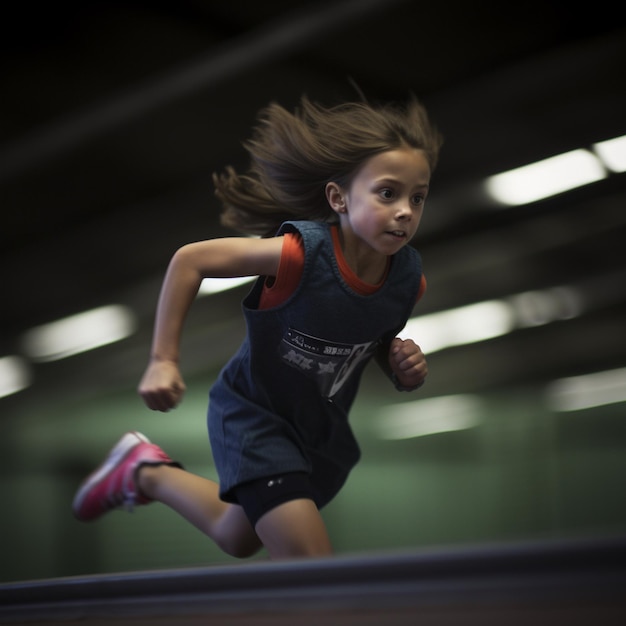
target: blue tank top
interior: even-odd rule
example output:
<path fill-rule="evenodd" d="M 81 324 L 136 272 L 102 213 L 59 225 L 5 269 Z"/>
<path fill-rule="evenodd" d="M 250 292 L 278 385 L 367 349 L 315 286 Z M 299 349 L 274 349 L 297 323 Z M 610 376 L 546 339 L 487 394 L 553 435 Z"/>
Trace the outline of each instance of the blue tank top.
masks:
<path fill-rule="evenodd" d="M 353 291 L 342 278 L 335 257 L 329 224 L 309 221 L 297 221 L 284 223 L 278 233 L 299 232 L 302 237 L 305 254 L 304 268 L 299 286 L 286 301 L 274 308 L 259 310 L 257 306 L 265 277 L 259 278 L 243 302 L 243 310 L 247 326 L 247 335 L 239 350 L 224 368 L 210 392 L 208 425 L 213 455 L 220 479 L 220 494 L 225 501 L 235 501 L 232 489 L 242 483 L 281 473 L 303 471 L 309 474 L 320 507 L 329 502 L 341 487 L 361 454 L 348 421 L 348 414 L 356 395 L 363 370 L 380 346 L 388 344 L 404 326 L 416 302 L 422 272 L 420 255 L 412 247 L 406 246 L 393 256 L 386 281 L 374 294 L 364 296 Z"/>

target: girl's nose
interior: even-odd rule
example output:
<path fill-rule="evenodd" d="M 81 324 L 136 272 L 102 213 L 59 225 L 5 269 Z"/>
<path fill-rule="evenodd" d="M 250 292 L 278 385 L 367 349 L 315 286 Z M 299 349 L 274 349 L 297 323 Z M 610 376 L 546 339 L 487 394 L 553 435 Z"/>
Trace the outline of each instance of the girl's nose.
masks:
<path fill-rule="evenodd" d="M 405 220 L 410 219 L 412 215 L 412 211 L 410 206 L 408 202 L 401 202 L 398 206 L 396 215 L 397 219 Z"/>

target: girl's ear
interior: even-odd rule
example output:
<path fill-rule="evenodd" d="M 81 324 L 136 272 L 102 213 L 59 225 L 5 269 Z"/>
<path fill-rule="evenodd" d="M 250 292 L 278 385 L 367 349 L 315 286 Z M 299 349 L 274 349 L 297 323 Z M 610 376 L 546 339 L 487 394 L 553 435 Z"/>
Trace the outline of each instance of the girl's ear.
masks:
<path fill-rule="evenodd" d="M 326 186 L 325 191 L 328 202 L 333 211 L 337 213 L 346 213 L 346 208 L 343 189 L 335 182 L 329 182 Z"/>

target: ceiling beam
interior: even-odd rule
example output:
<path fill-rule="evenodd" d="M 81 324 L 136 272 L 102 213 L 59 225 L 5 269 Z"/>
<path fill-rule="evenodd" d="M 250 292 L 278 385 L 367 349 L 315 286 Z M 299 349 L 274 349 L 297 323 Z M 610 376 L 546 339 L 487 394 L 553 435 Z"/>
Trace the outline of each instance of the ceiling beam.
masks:
<path fill-rule="evenodd" d="M 354 25 L 354 21 L 380 11 L 386 11 L 407 0 L 345 0 L 341 2 L 328 2 L 313 9 L 293 11 L 281 17 L 262 24 L 259 28 L 234 39 L 227 41 L 204 56 L 161 77 L 136 88 L 113 96 L 89 109 L 71 114 L 47 127 L 39 129 L 5 147 L 0 153 L 0 182 L 17 176 L 37 165 L 72 149 L 114 128 L 146 114 L 175 100 L 214 86 L 220 82 L 286 55 L 300 51 L 317 38 Z"/>

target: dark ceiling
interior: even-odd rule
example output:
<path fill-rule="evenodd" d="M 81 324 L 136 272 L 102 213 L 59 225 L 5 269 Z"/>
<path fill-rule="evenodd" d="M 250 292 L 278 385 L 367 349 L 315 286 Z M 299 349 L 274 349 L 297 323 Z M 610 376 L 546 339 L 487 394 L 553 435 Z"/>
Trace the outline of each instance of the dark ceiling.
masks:
<path fill-rule="evenodd" d="M 577 286 L 585 302 L 585 315 L 550 329 L 515 333 L 482 352 L 483 367 L 467 369 L 465 360 L 449 364 L 446 380 L 504 383 L 546 378 L 624 365 L 626 361 L 626 187 L 624 173 L 542 202 L 507 210 L 494 208 L 480 195 L 479 184 L 491 174 L 626 133 L 626 29 L 615 2 L 573 6 L 571 2 L 432 2 L 377 0 L 319 2 L 259 0 L 13 3 L 2 10 L 0 132 L 1 243 L 3 286 L 0 356 L 20 353 L 20 334 L 32 326 L 104 304 L 124 302 L 136 308 L 144 329 L 138 350 L 145 358 L 157 287 L 173 250 L 189 241 L 222 235 L 210 174 L 228 165 L 245 166 L 242 146 L 259 108 L 273 100 L 292 107 L 303 93 L 326 104 L 355 96 L 354 81 L 369 99 L 397 99 L 413 91 L 425 102 L 446 140 L 417 245 L 423 255 L 430 288 L 421 311 L 430 312 L 530 290 L 563 285 Z M 238 312 L 232 296 L 223 301 L 230 317 Z"/>

